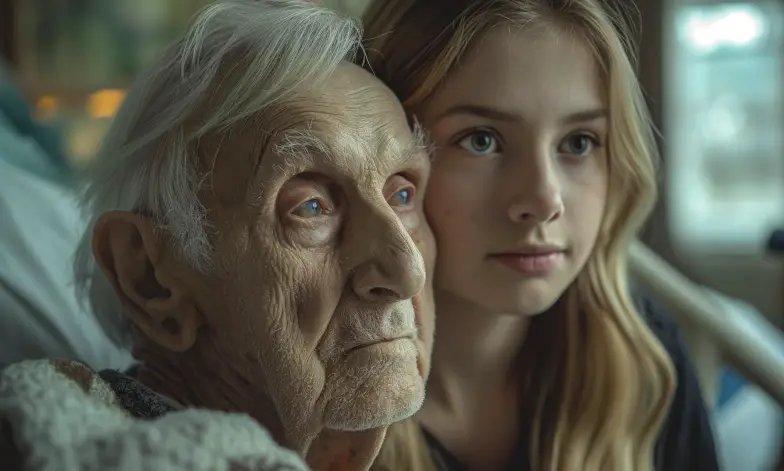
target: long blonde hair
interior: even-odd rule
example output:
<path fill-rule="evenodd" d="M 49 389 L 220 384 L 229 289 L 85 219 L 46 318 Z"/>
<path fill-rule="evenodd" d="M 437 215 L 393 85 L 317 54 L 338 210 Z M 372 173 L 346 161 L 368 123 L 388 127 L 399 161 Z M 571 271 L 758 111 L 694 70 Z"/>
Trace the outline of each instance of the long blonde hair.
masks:
<path fill-rule="evenodd" d="M 374 0 L 365 16 L 366 59 L 365 64 L 396 93 L 409 112 L 429 99 L 478 38 L 497 25 L 551 24 L 581 35 L 592 49 L 603 74 L 610 109 L 609 120 L 610 185 L 607 206 L 596 246 L 584 269 L 553 311 L 533 318 L 527 338 L 519 354 L 519 366 L 524 378 L 522 415 L 531 425 L 526 431 L 534 471 L 652 471 L 654 446 L 669 409 L 675 381 L 674 367 L 667 353 L 634 307 L 627 287 L 626 250 L 648 215 L 656 199 L 656 153 L 651 123 L 635 72 L 636 66 L 627 11 L 596 0 Z M 411 420 L 392 425 L 373 470 L 424 471 L 436 469 L 419 429 Z"/>

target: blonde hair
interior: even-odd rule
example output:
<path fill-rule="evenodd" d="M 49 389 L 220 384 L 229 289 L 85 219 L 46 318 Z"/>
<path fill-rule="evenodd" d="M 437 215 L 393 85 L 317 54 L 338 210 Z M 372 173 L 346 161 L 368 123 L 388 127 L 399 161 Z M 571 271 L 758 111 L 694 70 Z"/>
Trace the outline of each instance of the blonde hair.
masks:
<path fill-rule="evenodd" d="M 670 406 L 675 380 L 674 368 L 669 356 L 634 307 L 627 287 L 626 256 L 628 245 L 650 213 L 656 197 L 656 154 L 653 131 L 637 77 L 627 11 L 597 0 L 375 0 L 365 16 L 366 65 L 391 87 L 410 113 L 432 95 L 478 38 L 497 25 L 527 26 L 541 23 L 582 35 L 592 49 L 603 74 L 610 109 L 609 124 L 610 185 L 607 206 L 597 243 L 583 271 L 551 312 L 534 317 L 517 363 L 524 374 L 523 417 L 531 422 L 526 432 L 534 471 L 652 471 L 654 446 Z M 423 471 L 436 469 L 431 457 L 421 452 L 423 437 L 418 428 L 410 421 L 393 425 L 373 469 Z"/>
<path fill-rule="evenodd" d="M 313 84 L 322 83 L 345 60 L 352 61 L 361 48 L 361 29 L 358 22 L 321 6 L 300 0 L 219 0 L 202 9 L 195 17 L 183 35 L 163 52 L 160 58 L 138 76 L 130 90 L 87 173 L 82 205 L 89 221 L 76 253 L 74 270 L 77 288 L 89 301 L 104 330 L 119 347 L 130 347 L 132 339 L 132 324 L 124 314 L 112 287 L 95 262 L 91 247 L 93 228 L 102 215 L 110 210 L 143 211 L 149 213 L 171 238 L 180 259 L 202 272 L 213 270 L 210 225 L 207 212 L 197 196 L 204 186 L 204 173 L 197 170 L 197 146 L 201 138 L 243 123 L 243 119 L 267 111 L 291 98 L 293 94 Z"/>

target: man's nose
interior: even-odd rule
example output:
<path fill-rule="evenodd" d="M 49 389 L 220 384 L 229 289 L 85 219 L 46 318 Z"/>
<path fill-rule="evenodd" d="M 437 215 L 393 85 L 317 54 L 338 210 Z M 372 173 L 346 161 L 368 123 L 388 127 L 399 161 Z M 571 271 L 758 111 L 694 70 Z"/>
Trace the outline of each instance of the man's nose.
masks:
<path fill-rule="evenodd" d="M 371 218 L 365 218 L 361 227 L 356 226 L 359 237 L 353 237 L 351 242 L 358 253 L 357 263 L 353 271 L 352 286 L 356 294 L 363 299 L 375 302 L 393 302 L 411 298 L 423 289 L 426 277 L 425 265 L 422 256 L 402 223 L 390 208 L 374 210 Z"/>
<path fill-rule="evenodd" d="M 531 154 L 515 159 L 514 169 L 508 173 L 506 185 L 509 190 L 508 216 L 514 222 L 528 222 L 539 223 L 548 222 L 559 218 L 564 213 L 564 207 L 560 184 L 558 164 L 548 149 L 540 149 Z"/>

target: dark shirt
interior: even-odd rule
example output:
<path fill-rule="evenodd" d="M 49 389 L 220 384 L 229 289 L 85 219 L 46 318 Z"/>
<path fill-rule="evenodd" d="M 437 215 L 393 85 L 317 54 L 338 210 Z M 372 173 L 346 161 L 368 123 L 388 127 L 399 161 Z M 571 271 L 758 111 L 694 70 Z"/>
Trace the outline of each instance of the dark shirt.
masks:
<path fill-rule="evenodd" d="M 155 419 L 182 407 L 172 401 L 140 383 L 134 379 L 138 370 L 138 366 L 134 366 L 125 373 L 113 370 L 104 370 L 99 372 L 100 377 L 110 386 L 120 401 L 124 409 L 133 416 L 140 419 Z"/>
<path fill-rule="evenodd" d="M 671 318 L 647 298 L 639 298 L 638 307 L 647 320 L 651 330 L 655 333 L 673 361 L 677 374 L 677 386 L 669 414 L 656 445 L 654 461 L 655 471 L 716 471 L 720 469 L 716 453 L 712 428 L 695 371 L 678 328 Z M 427 430 L 423 430 L 438 471 L 464 471 L 465 468 L 453 454 L 442 445 Z M 513 471 L 530 471 L 530 464 L 528 456 L 528 440 L 521 436 L 506 469 Z"/>

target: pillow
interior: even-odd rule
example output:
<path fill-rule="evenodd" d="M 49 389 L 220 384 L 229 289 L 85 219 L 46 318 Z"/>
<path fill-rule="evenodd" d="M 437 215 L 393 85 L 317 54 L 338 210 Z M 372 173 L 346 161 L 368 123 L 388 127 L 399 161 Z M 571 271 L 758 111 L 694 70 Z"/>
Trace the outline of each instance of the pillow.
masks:
<path fill-rule="evenodd" d="M 123 369 L 132 364 L 129 352 L 117 348 L 107 337 L 85 303 L 80 303 L 75 292 L 72 271 L 73 254 L 84 226 L 73 190 L 43 177 L 32 168 L 46 159 L 37 143 L 14 132 L 6 126 L 0 125 L 0 364 L 35 358 L 52 357 L 80 360 L 96 369 L 110 368 Z M 14 164 L 25 161 L 25 166 Z"/>
<path fill-rule="evenodd" d="M 38 145 L 44 151 L 39 154 L 46 160 L 48 172 L 54 170 L 58 175 L 70 175 L 70 169 L 66 156 L 62 149 L 59 126 L 45 125 L 36 122 L 31 115 L 31 110 L 12 75 L 8 65 L 0 57 L 0 111 L 5 122 L 6 129 L 20 136 L 28 137 Z M 13 154 L 5 154 L 6 158 L 13 157 Z"/>

